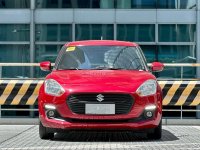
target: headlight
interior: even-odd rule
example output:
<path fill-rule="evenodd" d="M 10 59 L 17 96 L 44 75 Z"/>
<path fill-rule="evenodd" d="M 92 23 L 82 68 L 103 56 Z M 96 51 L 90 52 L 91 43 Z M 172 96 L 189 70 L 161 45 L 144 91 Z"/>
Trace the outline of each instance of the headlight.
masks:
<path fill-rule="evenodd" d="M 155 94 L 157 89 L 157 84 L 155 80 L 150 79 L 150 80 L 145 81 L 137 90 L 138 91 L 136 91 L 138 95 L 142 96 L 146 96 Z"/>
<path fill-rule="evenodd" d="M 48 79 L 46 80 L 45 81 L 45 86 L 44 84 L 45 88 L 45 93 L 51 95 L 56 96 L 60 96 L 65 92 L 63 88 L 59 83 L 52 79 Z"/>

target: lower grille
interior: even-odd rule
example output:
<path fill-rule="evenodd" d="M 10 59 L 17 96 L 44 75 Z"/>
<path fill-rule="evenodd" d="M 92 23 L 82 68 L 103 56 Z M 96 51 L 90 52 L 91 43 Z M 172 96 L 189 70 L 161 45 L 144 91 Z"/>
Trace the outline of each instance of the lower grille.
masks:
<path fill-rule="evenodd" d="M 74 95 L 70 95 L 67 100 L 67 103 L 72 112 L 78 114 L 85 114 L 85 104 L 91 104 L 89 103 L 96 104 L 115 104 L 115 114 L 125 114 L 129 113 L 132 107 L 134 101 L 131 95 L 127 94 L 101 94 L 104 96 L 104 100 L 101 102 L 98 101 L 96 96 L 100 94 L 72 94 Z"/>

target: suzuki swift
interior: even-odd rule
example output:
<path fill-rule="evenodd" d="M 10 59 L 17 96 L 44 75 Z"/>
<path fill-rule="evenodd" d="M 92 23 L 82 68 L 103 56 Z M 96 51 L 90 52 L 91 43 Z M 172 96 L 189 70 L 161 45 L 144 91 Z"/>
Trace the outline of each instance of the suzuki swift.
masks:
<path fill-rule="evenodd" d="M 40 63 L 40 68 L 45 71 L 51 71 L 51 73 L 47 75 L 43 84 L 40 89 L 38 101 L 39 109 L 39 117 L 40 121 L 39 128 L 39 134 L 41 139 L 50 139 L 54 137 L 54 133 L 65 130 L 65 131 L 84 130 L 121 130 L 138 132 L 139 131 L 147 132 L 147 137 L 153 139 L 160 139 L 162 134 L 162 92 L 155 76 L 150 72 L 157 71 L 161 71 L 163 68 L 163 64 L 158 62 L 153 62 L 149 68 L 147 65 L 146 60 L 140 47 L 136 44 L 131 42 L 102 40 L 92 40 L 90 41 L 78 41 L 65 44 L 60 51 L 53 68 L 51 67 L 51 63 L 47 61 Z"/>

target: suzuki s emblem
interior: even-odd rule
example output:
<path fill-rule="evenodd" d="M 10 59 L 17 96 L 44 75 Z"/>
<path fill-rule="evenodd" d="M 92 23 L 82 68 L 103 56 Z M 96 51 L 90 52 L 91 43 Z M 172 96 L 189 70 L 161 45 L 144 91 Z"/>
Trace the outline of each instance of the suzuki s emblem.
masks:
<path fill-rule="evenodd" d="M 96 96 L 98 101 L 101 102 L 104 100 L 104 96 L 101 94 L 99 94 Z"/>

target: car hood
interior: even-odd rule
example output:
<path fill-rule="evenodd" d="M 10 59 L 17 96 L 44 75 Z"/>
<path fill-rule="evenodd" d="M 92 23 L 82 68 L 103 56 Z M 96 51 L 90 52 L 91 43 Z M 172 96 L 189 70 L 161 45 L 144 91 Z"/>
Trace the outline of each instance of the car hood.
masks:
<path fill-rule="evenodd" d="M 92 85 L 129 85 L 134 83 L 135 84 L 140 84 L 149 79 L 155 79 L 155 77 L 149 72 L 145 71 L 125 70 L 62 70 L 60 71 L 54 71 L 46 78 L 51 78 L 56 80 L 57 81 L 61 84 L 80 85 L 85 85 L 83 84 Z"/>

